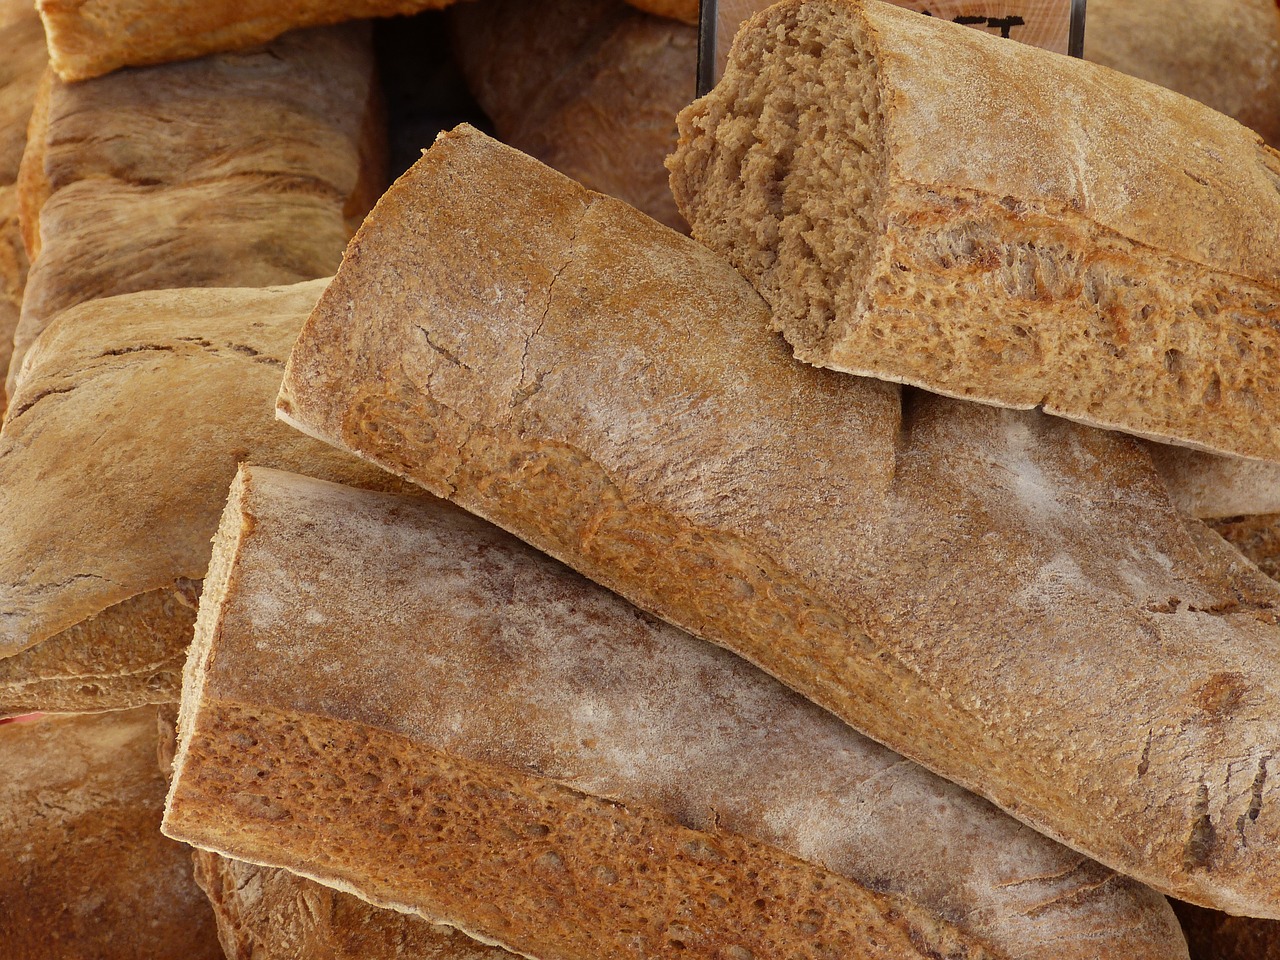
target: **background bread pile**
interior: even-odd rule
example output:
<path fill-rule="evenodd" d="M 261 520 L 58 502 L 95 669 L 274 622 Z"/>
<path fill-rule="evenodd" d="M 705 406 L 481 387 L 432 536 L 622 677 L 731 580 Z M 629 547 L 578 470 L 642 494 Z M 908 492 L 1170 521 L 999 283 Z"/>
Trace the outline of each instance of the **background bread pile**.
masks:
<path fill-rule="evenodd" d="M 0 140 L 0 340 L 14 347 L 0 445 L 0 716 L 44 715 L 0 725 L 0 957 L 593 957 L 1180 958 L 1280 956 L 1274 919 L 1280 917 L 1274 758 L 1280 725 L 1275 399 L 1264 384 L 1277 281 L 1276 156 L 1242 126 L 1153 87 L 872 4 L 785 4 L 745 38 L 717 94 L 692 107 L 696 4 L 580 0 L 338 4 L 188 4 L 163 0 L 46 1 L 1 5 Z M 883 104 L 889 198 L 925 182 L 952 207 L 885 218 L 898 252 L 988 187 L 957 178 L 947 156 L 991 153 L 1003 212 L 1043 237 L 1056 230 L 1053 187 L 1015 173 L 1005 129 L 1033 89 L 1053 128 L 1112 111 L 1117 124 L 1070 144 L 1052 130 L 1015 145 L 1042 172 L 1066 163 L 1088 187 L 1072 211 L 1186 262 L 1142 261 L 1150 286 L 1188 275 L 1257 320 L 1246 351 L 1211 353 L 1225 394 L 1257 368 L 1252 416 L 1207 410 L 1205 395 L 1125 408 L 1165 416 L 1158 428 L 1092 406 L 1079 418 L 1262 459 L 1234 459 L 803 365 L 773 328 L 825 366 L 783 294 L 841 276 L 830 260 L 773 283 L 798 242 L 825 257 L 823 231 L 862 210 L 828 162 L 833 126 L 812 120 L 845 86 L 856 56 Z M 1280 10 L 1268 0 L 1092 0 L 1088 57 L 1224 109 L 1271 141 L 1280 129 Z M 1135 344 L 1080 380 L 1083 395 L 1192 368 L 1194 349 L 1161 347 L 1144 367 L 1140 283 L 1101 305 Z M 1140 118 L 1179 188 L 1134 208 L 1108 213 L 1107 182 L 1159 194 L 1160 177 L 1134 178 L 1123 120 Z M 907 324 L 895 361 L 982 302 L 974 279 Z M 972 99 L 986 78 L 1008 99 L 995 119 L 932 113 L 954 127 L 924 137 L 909 110 Z M 811 68 L 826 91 L 790 114 L 768 105 L 801 90 Z M 1229 342 L 1203 305 L 1176 335 Z M 1060 308 L 1041 265 L 1027 317 Z M 1077 259 L 1131 256 L 1092 232 Z M 763 69 L 768 95 L 734 100 Z M 1023 386 L 1017 371 L 991 378 L 1002 391 Z M 877 376 L 924 383 L 876 360 Z"/>

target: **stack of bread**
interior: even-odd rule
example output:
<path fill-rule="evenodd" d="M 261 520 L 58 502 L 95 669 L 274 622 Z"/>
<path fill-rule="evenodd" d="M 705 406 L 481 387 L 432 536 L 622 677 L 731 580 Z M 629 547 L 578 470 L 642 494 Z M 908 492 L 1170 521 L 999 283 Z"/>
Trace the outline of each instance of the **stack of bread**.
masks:
<path fill-rule="evenodd" d="M 0 342 L 13 351 L 0 444 L 0 737 L 0 959 L 226 957 L 236 960 L 594 960 L 611 957 L 729 960 L 1194 960 L 1280 957 L 1280 378 L 1280 153 L 1280 9 L 1270 0 L 1092 0 L 1086 64 L 876 0 L 721 3 L 722 33 L 743 23 L 716 89 L 693 103 L 697 4 L 682 0 L 260 2 L 0 0 L 0 255 Z M 416 135 L 424 153 L 391 184 L 388 160 Z M 429 33 L 452 63 L 415 62 L 413 38 Z"/>

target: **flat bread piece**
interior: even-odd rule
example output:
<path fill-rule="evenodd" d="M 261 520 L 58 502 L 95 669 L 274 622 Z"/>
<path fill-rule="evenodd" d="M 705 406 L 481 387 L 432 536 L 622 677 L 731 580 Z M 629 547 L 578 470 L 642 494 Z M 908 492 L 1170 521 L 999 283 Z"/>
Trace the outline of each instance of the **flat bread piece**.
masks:
<path fill-rule="evenodd" d="M 28 712 L 101 710 L 176 700 L 213 532 L 238 462 L 247 458 L 360 485 L 396 485 L 394 478 L 274 422 L 273 403 L 287 352 L 327 281 L 261 290 L 180 290 L 135 294 L 91 302 L 65 312 L 46 332 L 30 355 L 27 370 L 0 436 L 0 717 Z"/>
<path fill-rule="evenodd" d="M 378 203 L 292 350 L 278 407 L 286 421 L 453 499 L 672 623 L 736 651 L 879 741 L 995 802 L 1032 826 L 1158 889 L 1239 913 L 1280 914 L 1280 865 L 1270 853 L 1280 828 L 1271 758 L 1280 736 L 1280 591 L 1242 561 L 1201 545 L 1204 528 L 1182 522 L 1142 446 L 1129 438 L 1040 415 L 964 403 L 797 364 L 769 327 L 769 310 L 734 269 L 705 248 L 473 131 L 464 127 L 442 138 Z"/>
<path fill-rule="evenodd" d="M 670 227 L 688 231 L 669 189 L 664 161 L 676 144 L 675 114 L 695 97 L 698 31 L 686 25 L 641 14 L 620 0 L 482 0 L 453 8 L 455 53 L 479 105 L 493 121 L 498 138 L 599 192 L 622 199 Z"/>
<path fill-rule="evenodd" d="M 165 830 L 233 857 L 281 866 L 372 900 L 441 920 L 534 957 L 681 956 L 1112 958 L 1184 955 L 1163 899 L 1023 827 L 984 802 L 868 740 L 738 658 L 652 618 L 497 529 L 448 505 L 362 491 L 258 467 L 242 467 L 220 526 L 184 688 L 179 749 Z"/>
<path fill-rule="evenodd" d="M 36 0 L 49 37 L 50 59 L 61 80 L 82 81 L 127 66 L 140 66 L 192 59 L 216 52 L 238 50 L 273 40 L 290 30 L 352 20 L 411 13 L 446 7 L 452 0 L 208 0 Z"/>
<path fill-rule="evenodd" d="M 51 76 L 46 79 L 21 167 L 22 220 L 32 264 L 8 381 L 11 397 L 22 355 L 54 314 L 87 300 L 143 290 L 188 287 L 262 287 L 330 276 L 336 269 L 346 242 L 385 184 L 385 139 L 370 31 L 366 24 L 293 32 L 262 48 L 185 63 L 128 72 L 84 84 L 67 84 Z"/>
<path fill-rule="evenodd" d="M 25 722 L 0 725 L 0 939 L 5 957 L 40 960 L 221 960 L 213 913 L 193 879 L 189 848 L 162 836 L 159 829 L 165 796 L 165 780 L 156 766 L 156 720 L 154 707 L 85 717 L 41 717 Z"/>
<path fill-rule="evenodd" d="M 680 115 L 681 145 L 669 161 L 676 201 L 697 237 L 730 259 L 761 293 L 798 358 L 819 366 L 923 387 L 934 392 L 1019 409 L 1031 408 L 1131 434 L 1249 458 L 1280 461 L 1280 158 L 1247 128 L 1195 101 L 1110 70 L 884 4 L 854 0 L 788 0 L 755 17 L 738 35 L 723 81 Z"/>

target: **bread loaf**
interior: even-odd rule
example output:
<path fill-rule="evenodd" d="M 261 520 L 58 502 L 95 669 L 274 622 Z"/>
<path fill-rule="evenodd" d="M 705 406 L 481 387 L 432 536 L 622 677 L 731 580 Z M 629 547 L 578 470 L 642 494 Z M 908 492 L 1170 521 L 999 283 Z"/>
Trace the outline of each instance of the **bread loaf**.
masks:
<path fill-rule="evenodd" d="M 530 957 L 687 956 L 1114 958 L 1184 955 L 1162 899 L 1019 825 L 987 804 L 874 744 L 737 658 L 652 618 L 483 522 L 441 504 L 361 491 L 256 467 L 244 467 L 234 485 L 217 539 L 184 688 L 179 750 L 165 830 L 236 857 L 289 868 L 361 896 L 457 925 Z"/>
<path fill-rule="evenodd" d="M 695 97 L 697 31 L 688 26 L 643 15 L 619 0 L 549 0 L 533 5 L 524 0 L 483 0 L 454 7 L 455 51 L 477 101 L 492 120 L 499 138 L 595 190 L 622 199 L 671 227 L 688 231 L 669 189 L 663 160 L 676 146 L 675 114 Z"/>
<path fill-rule="evenodd" d="M 798 357 L 816 365 L 925 387 L 936 392 L 1016 408 L 1031 408 L 1126 432 L 1250 458 L 1280 460 L 1280 256 L 1280 157 L 1248 129 L 1196 102 L 1112 71 L 883 4 L 843 0 L 788 1 L 755 18 L 738 36 L 725 77 L 712 93 L 680 114 L 681 145 L 669 162 L 676 201 L 698 237 L 729 258 L 761 292 Z"/>
<path fill-rule="evenodd" d="M 15 960 L 222 960 L 211 910 L 193 879 L 188 848 L 163 837 L 159 828 L 165 793 L 164 779 L 156 765 L 156 722 L 154 708 L 86 717 L 45 717 L 22 723 L 0 725 L 0 926 L 0 952 Z"/>
<path fill-rule="evenodd" d="M 0 717 L 36 710 L 97 710 L 176 700 L 213 531 L 237 464 L 244 457 L 358 484 L 387 485 L 395 480 L 273 422 L 272 407 L 287 352 L 326 281 L 262 290 L 180 290 L 122 296 L 85 304 L 60 315 L 35 347 L 0 437 Z"/>
<path fill-rule="evenodd" d="M 1089 0 L 1085 52 L 1089 60 L 1182 93 L 1242 122 L 1273 145 L 1280 144 L 1280 6 L 1273 0 Z"/>
<path fill-rule="evenodd" d="M 22 166 L 22 204 L 32 264 L 9 380 L 10 396 L 22 354 L 56 312 L 90 299 L 150 289 L 213 286 L 259 287 L 328 277 L 336 269 L 347 240 L 385 181 L 385 146 L 369 31 L 364 25 L 296 32 L 254 51 L 129 72 L 74 86 L 49 78 Z"/>
<path fill-rule="evenodd" d="M 48 34 L 51 61 L 61 80 L 77 81 L 99 76 L 125 66 L 137 66 L 191 59 L 219 51 L 238 50 L 272 40 L 295 28 L 320 26 L 348 20 L 410 13 L 447 6 L 453 0 L 212 0 L 36 0 Z"/>
<path fill-rule="evenodd" d="M 5 54 L 0 60 L 0 370 L 7 369 L 15 330 L 19 316 L 28 264 L 22 242 L 17 205 L 16 181 L 38 83 L 47 63 L 42 26 L 34 9 L 26 0 L 0 0 L 0 50 Z M 0 395 L 0 413 L 3 413 L 4 397 Z"/>
<path fill-rule="evenodd" d="M 1128 438 L 1042 416 L 958 402 L 796 364 L 769 330 L 769 311 L 733 269 L 708 250 L 464 127 L 442 139 L 378 202 L 291 352 L 278 409 L 288 422 L 411 479 L 502 526 L 657 615 L 742 654 L 883 743 L 991 799 L 1027 823 L 1159 889 L 1240 913 L 1280 914 L 1280 874 L 1271 850 L 1277 785 L 1268 770 L 1280 730 L 1276 585 L 1200 543 L 1207 530 L 1183 526 L 1141 446 Z"/>

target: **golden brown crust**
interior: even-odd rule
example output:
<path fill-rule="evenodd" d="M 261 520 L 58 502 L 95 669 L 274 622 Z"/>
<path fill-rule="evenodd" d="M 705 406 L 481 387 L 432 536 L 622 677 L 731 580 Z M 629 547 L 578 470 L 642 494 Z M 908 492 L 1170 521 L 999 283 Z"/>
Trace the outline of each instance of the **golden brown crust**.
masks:
<path fill-rule="evenodd" d="M 366 798 L 401 795 L 382 750 L 303 759 L 294 749 L 298 736 L 345 751 L 366 736 L 363 723 L 381 727 L 404 769 L 445 780 L 456 774 L 507 783 L 517 807 L 537 797 L 585 818 L 575 834 L 552 836 L 535 854 L 553 849 L 580 874 L 592 862 L 623 875 L 637 868 L 597 845 L 601 796 L 648 820 L 656 847 L 668 850 L 675 824 L 713 844 L 735 836 L 747 859 L 722 864 L 716 881 L 684 864 L 671 869 L 689 883 L 675 908 L 645 880 L 586 885 L 575 897 L 594 906 L 564 903 L 557 892 L 537 922 L 556 928 L 582 919 L 576 938 L 594 935 L 621 888 L 634 898 L 625 916 L 679 917 L 688 902 L 713 902 L 752 862 L 765 874 L 771 847 L 811 862 L 806 869 L 785 860 L 786 878 L 840 876 L 858 914 L 877 902 L 857 885 L 900 899 L 915 924 L 934 929 L 953 921 L 969 946 L 981 940 L 1003 955 L 1022 958 L 1181 957 L 1181 945 L 1161 899 L 1017 824 L 987 804 L 867 740 L 739 659 L 652 619 L 490 526 L 442 505 L 354 490 L 257 467 L 244 467 L 233 488 L 219 533 L 187 676 L 182 719 L 185 741 L 169 821 L 234 855 L 289 867 L 375 898 L 417 908 L 539 956 L 540 929 L 512 938 L 475 917 L 476 905 L 453 902 L 467 890 L 490 889 L 485 899 L 510 908 L 547 893 L 512 875 L 486 888 L 483 863 L 519 864 L 516 821 L 475 816 L 464 802 L 447 834 L 481 833 L 434 894 L 399 874 L 394 888 L 383 883 L 385 858 L 332 833 L 317 847 L 309 826 L 317 801 L 298 799 L 286 781 L 305 776 L 323 808 L 342 803 L 334 778 L 364 785 Z M 453 852 L 428 850 L 436 823 L 460 793 L 419 783 L 412 788 L 442 807 L 395 848 L 428 861 Z M 805 910 L 772 891 L 764 933 L 780 937 Z M 286 809 L 293 828 L 258 846 L 264 790 L 275 822 Z M 740 890 L 709 915 L 718 935 L 753 896 Z M 232 753 L 252 784 L 221 773 Z M 281 750 L 263 781 L 266 744 Z M 261 725 L 245 741 L 246 711 Z M 549 779 L 585 799 L 546 790 Z M 213 795 L 244 796 L 229 808 Z M 284 568 L 296 590 L 279 583 Z"/>
<path fill-rule="evenodd" d="M 642 15 L 618 0 L 547 0 L 533 5 L 525 0 L 487 0 L 458 6 L 453 12 L 456 54 L 476 100 L 492 120 L 500 139 L 597 191 L 623 200 L 669 226 L 687 232 L 668 186 L 664 160 L 676 144 L 675 114 L 694 98 L 698 33 L 687 26 Z"/>
<path fill-rule="evenodd" d="M 451 0 L 214 0 L 37 0 L 48 36 L 51 61 L 60 78 L 67 81 L 86 80 L 126 66 L 148 65 L 195 58 L 221 51 L 239 50 L 270 41 L 293 29 L 338 23 L 342 21 L 410 13 L 447 6 Z"/>
<path fill-rule="evenodd" d="M 1255 130 L 1273 146 L 1280 145 L 1280 6 L 1272 0 L 1089 0 L 1084 56 L 1092 61 L 1176 91 L 1201 102 Z"/>
<path fill-rule="evenodd" d="M 1280 819 L 1269 815 L 1280 787 L 1266 772 L 1280 732 L 1280 635 L 1275 584 L 1241 593 L 1240 574 L 1189 537 L 1142 447 L 1127 438 L 1041 416 L 960 403 L 797 365 L 767 329 L 769 312 L 734 270 L 707 250 L 463 128 L 445 137 L 378 203 L 292 352 L 278 409 L 287 420 L 453 499 L 672 622 L 743 654 L 866 732 L 1078 849 L 1165 890 L 1262 915 L 1280 913 L 1280 866 L 1267 853 Z"/>
<path fill-rule="evenodd" d="M 1280 375 L 1271 357 L 1280 354 L 1280 189 L 1280 157 L 1251 131 L 1195 101 L 1115 72 L 879 3 L 791 1 L 756 17 L 736 41 L 729 70 L 714 92 L 681 114 L 682 144 L 670 162 L 677 201 L 698 237 L 730 257 L 772 305 L 776 323 L 807 362 L 1018 409 L 1033 408 L 1109 428 L 1245 457 L 1280 460 Z"/>
<path fill-rule="evenodd" d="M 285 284 L 326 276 L 335 270 L 350 233 L 379 189 L 386 170 L 371 41 L 367 25 L 355 25 L 291 33 L 255 51 L 214 56 L 192 62 L 130 71 L 74 86 L 51 77 L 35 123 L 22 172 L 24 228 L 33 259 L 8 382 L 11 396 L 22 354 L 56 312 L 87 300 L 147 289 Z"/>
<path fill-rule="evenodd" d="M 84 304 L 60 315 L 33 350 L 0 441 L 0 716 L 30 709 L 93 710 L 176 699 L 179 679 L 173 668 L 189 641 L 192 612 L 210 554 L 209 540 L 239 460 L 247 458 L 298 468 L 361 485 L 395 485 L 394 479 L 273 422 L 272 405 L 285 356 L 326 281 L 262 290 L 179 290 L 128 295 Z M 93 470 L 69 469 L 69 449 L 91 459 Z"/>
<path fill-rule="evenodd" d="M 155 762 L 156 724 L 153 708 L 91 717 L 44 717 L 30 722 L 0 726 L 0 938 L 6 956 L 34 960 L 221 960 L 212 913 L 192 878 L 189 851 L 158 832 L 166 787 Z"/>

